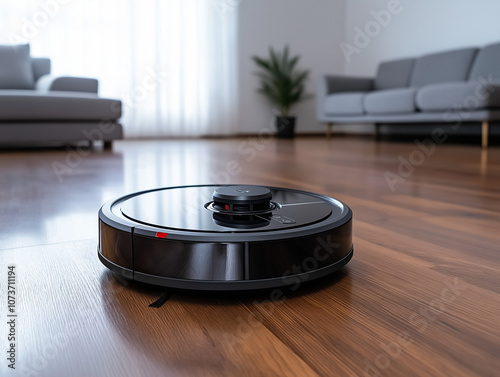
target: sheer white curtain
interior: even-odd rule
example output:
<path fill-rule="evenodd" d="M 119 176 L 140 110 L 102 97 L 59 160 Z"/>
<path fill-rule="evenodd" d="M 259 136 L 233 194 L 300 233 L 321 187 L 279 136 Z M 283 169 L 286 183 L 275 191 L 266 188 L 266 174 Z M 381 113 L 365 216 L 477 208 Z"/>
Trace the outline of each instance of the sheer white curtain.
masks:
<path fill-rule="evenodd" d="M 53 74 L 97 77 L 100 82 L 100 95 L 123 99 L 124 114 L 122 120 L 127 137 L 187 136 L 229 134 L 237 131 L 236 115 L 236 67 L 237 0 L 2 0 L 0 4 L 0 43 L 30 43 L 33 56 L 44 56 L 52 58 Z"/>

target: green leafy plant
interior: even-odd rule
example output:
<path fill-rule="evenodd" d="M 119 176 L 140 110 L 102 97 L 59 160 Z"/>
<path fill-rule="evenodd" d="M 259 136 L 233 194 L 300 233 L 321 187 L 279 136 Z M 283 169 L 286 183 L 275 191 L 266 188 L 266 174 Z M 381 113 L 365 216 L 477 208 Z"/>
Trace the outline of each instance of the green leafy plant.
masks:
<path fill-rule="evenodd" d="M 268 59 L 253 56 L 253 59 L 261 70 L 255 74 L 260 77 L 260 87 L 257 91 L 262 94 L 270 101 L 279 107 L 282 116 L 288 116 L 291 107 L 302 100 L 312 97 L 305 93 L 305 83 L 309 75 L 309 70 L 300 70 L 296 68 L 298 62 L 300 58 L 299 54 L 293 57 L 289 57 L 289 49 L 286 45 L 283 53 L 277 52 L 271 47 L 269 50 L 270 55 Z"/>

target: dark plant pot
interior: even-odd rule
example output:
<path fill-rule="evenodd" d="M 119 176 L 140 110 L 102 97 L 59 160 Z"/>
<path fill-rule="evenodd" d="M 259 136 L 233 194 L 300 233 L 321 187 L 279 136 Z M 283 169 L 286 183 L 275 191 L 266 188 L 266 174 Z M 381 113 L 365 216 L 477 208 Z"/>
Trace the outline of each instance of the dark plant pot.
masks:
<path fill-rule="evenodd" d="M 296 117 L 288 116 L 277 116 L 276 119 L 275 123 L 277 131 L 276 136 L 276 137 L 281 138 L 294 138 L 294 134 L 295 124 Z"/>

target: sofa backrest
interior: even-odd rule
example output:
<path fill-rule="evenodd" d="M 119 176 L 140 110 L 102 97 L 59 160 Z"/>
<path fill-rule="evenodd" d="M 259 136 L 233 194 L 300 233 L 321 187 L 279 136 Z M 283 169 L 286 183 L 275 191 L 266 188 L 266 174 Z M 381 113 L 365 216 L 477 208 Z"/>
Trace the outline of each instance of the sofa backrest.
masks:
<path fill-rule="evenodd" d="M 379 90 L 397 88 L 408 87 L 416 58 L 408 58 L 406 59 L 402 59 L 384 62 L 380 63 L 374 82 L 374 89 Z"/>
<path fill-rule="evenodd" d="M 477 48 L 463 48 L 444 52 L 431 54 L 420 57 L 415 63 L 410 82 L 410 87 L 421 87 L 425 85 L 445 82 L 464 81 L 468 79 L 470 70 L 478 50 Z"/>
<path fill-rule="evenodd" d="M 41 76 L 45 75 L 50 74 L 51 70 L 51 62 L 49 58 L 31 58 L 33 70 L 34 78 L 36 82 Z"/>
<path fill-rule="evenodd" d="M 491 75 L 493 81 L 500 81 L 500 43 L 496 43 L 494 44 L 488 45 L 481 49 L 478 53 L 476 57 L 468 78 L 471 80 L 476 80 L 481 77 L 487 79 Z"/>

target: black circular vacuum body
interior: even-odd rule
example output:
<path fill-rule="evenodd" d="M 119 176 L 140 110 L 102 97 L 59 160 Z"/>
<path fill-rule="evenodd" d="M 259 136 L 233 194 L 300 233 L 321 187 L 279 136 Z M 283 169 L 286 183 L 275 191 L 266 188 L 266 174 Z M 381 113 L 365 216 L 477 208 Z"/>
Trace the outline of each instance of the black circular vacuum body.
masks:
<path fill-rule="evenodd" d="M 99 212 L 99 238 L 98 255 L 103 264 L 119 275 L 132 280 L 174 288 L 201 290 L 239 290 L 258 289 L 294 285 L 327 275 L 343 267 L 351 258 L 353 253 L 352 236 L 352 213 L 348 206 L 337 200 L 323 195 L 298 190 L 250 185 L 201 185 L 163 188 L 134 193 L 109 202 L 103 205 Z"/>

